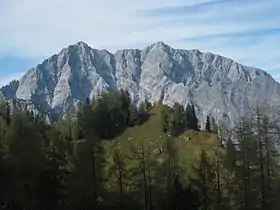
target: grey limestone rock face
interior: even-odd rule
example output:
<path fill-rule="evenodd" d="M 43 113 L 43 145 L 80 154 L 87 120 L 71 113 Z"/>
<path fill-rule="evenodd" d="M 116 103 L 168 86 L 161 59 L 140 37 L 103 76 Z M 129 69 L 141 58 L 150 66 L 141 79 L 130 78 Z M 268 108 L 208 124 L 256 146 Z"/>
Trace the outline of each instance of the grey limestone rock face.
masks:
<path fill-rule="evenodd" d="M 220 120 L 228 121 L 231 125 L 241 116 L 246 114 L 258 104 L 265 102 L 274 107 L 275 112 L 280 111 L 280 84 L 264 71 L 259 69 L 242 65 L 230 59 L 211 53 L 203 53 L 198 50 L 188 50 L 174 49 L 162 42 L 158 42 L 142 50 L 132 49 L 120 50 L 113 54 L 105 50 L 92 49 L 85 42 L 79 42 L 62 50 L 26 73 L 18 82 L 2 88 L 0 93 L 9 99 L 13 98 L 25 101 L 33 102 L 52 115 L 64 114 L 67 109 L 78 102 L 95 96 L 104 91 L 118 90 L 123 89 L 128 90 L 134 103 L 138 103 L 145 99 L 155 102 L 160 101 L 166 104 L 171 105 L 178 102 L 186 106 L 188 102 L 194 103 L 202 125 L 208 115 Z"/>
<path fill-rule="evenodd" d="M 19 81 L 15 80 L 11 81 L 8 85 L 6 85 L 1 88 L 0 89 L 0 98 L 8 100 L 14 98 L 14 97 L 19 85 Z"/>

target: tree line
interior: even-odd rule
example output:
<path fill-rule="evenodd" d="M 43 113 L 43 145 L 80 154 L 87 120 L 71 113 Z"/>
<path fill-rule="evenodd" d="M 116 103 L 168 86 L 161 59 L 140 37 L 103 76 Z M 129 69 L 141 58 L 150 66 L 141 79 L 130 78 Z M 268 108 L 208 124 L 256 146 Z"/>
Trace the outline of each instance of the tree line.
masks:
<path fill-rule="evenodd" d="M 133 104 L 127 91 L 103 93 L 97 98 L 80 103 L 77 110 L 69 109 L 65 118 L 51 124 L 47 123 L 43 116 L 37 115 L 27 110 L 21 110 L 11 107 L 5 102 L 0 102 L 0 203 L 2 209 L 37 209 L 47 210 L 64 209 L 106 209 L 185 210 L 216 210 L 228 208 L 232 210 L 279 209 L 278 195 L 280 190 L 278 137 L 279 129 L 277 123 L 273 122 L 266 114 L 257 109 L 251 118 L 242 119 L 231 132 L 220 132 L 217 136 L 217 147 L 213 148 L 202 147 L 197 158 L 192 165 L 185 165 L 182 159 L 190 154 L 185 154 L 178 145 L 178 136 L 189 129 L 199 133 L 198 119 L 196 115 L 194 105 L 190 104 L 185 107 L 177 103 L 170 107 L 162 105 L 160 116 L 161 126 L 156 138 L 147 136 L 139 139 L 120 139 L 121 134 L 130 127 L 137 127 L 149 120 L 152 104 L 145 100 L 138 107 Z M 213 120 L 207 117 L 205 128 L 206 132 L 217 133 L 217 126 Z"/>

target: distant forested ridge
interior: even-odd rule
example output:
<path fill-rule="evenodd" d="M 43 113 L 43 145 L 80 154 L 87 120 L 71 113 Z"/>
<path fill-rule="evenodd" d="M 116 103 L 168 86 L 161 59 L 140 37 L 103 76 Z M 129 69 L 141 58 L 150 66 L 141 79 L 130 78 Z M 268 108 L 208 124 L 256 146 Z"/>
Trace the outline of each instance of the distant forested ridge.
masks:
<path fill-rule="evenodd" d="M 185 107 L 176 102 L 171 108 L 160 103 L 152 104 L 144 100 L 138 108 L 133 104 L 127 91 L 116 92 L 104 93 L 98 97 L 79 104 L 78 110 L 69 109 L 65 118 L 51 124 L 46 122 L 44 117 L 29 111 L 15 108 L 2 100 L 0 106 L 0 209 L 24 210 L 78 210 L 85 209 L 108 210 L 112 209 L 157 210 L 275 210 L 280 208 L 279 196 L 280 192 L 279 144 L 280 133 L 278 124 L 270 119 L 267 110 L 257 107 L 250 117 L 240 120 L 232 131 L 208 116 L 203 128 L 198 127 L 198 119 L 193 105 L 189 104 Z"/>

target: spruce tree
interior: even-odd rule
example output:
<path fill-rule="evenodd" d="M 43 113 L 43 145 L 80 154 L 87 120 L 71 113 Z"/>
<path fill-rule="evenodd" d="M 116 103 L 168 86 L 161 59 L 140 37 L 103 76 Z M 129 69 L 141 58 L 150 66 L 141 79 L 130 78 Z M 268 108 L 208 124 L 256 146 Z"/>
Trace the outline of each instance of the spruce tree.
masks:
<path fill-rule="evenodd" d="M 147 120 L 148 114 L 147 103 L 146 105 L 145 101 L 144 101 L 140 103 L 138 112 L 139 114 L 139 124 L 141 124 L 145 122 Z"/>
<path fill-rule="evenodd" d="M 207 132 L 211 132 L 211 126 L 210 122 L 210 118 L 207 114 L 206 125 L 205 129 Z"/>
<path fill-rule="evenodd" d="M 186 115 L 186 124 L 189 129 L 198 130 L 199 130 L 198 121 L 198 119 L 196 115 L 194 105 L 192 104 L 191 106 L 188 102 L 187 108 L 186 106 L 186 110 L 185 113 L 186 111 L 185 117 Z"/>
<path fill-rule="evenodd" d="M 211 209 L 211 207 L 213 204 L 212 195 L 213 197 L 213 186 L 212 186 L 214 178 L 214 173 L 209 161 L 208 162 L 208 157 L 206 151 L 203 149 L 202 149 L 200 157 L 200 161 L 198 171 L 198 176 L 200 180 L 200 188 L 202 191 L 202 206 L 203 210 Z"/>
<path fill-rule="evenodd" d="M 137 107 L 133 104 L 130 104 L 129 109 L 129 117 L 128 126 L 134 126 L 139 124 L 139 115 Z"/>
<path fill-rule="evenodd" d="M 211 126 L 211 130 L 214 134 L 218 134 L 218 125 L 215 120 L 213 116 L 211 119 L 211 124 L 210 122 Z"/>
<path fill-rule="evenodd" d="M 173 135 L 175 135 L 179 134 L 185 129 L 186 125 L 186 119 L 184 109 L 184 107 L 178 103 L 175 103 L 172 108 L 171 121 L 171 130 Z"/>
<path fill-rule="evenodd" d="M 161 131 L 165 134 L 169 133 L 171 129 L 171 112 L 170 107 L 169 107 L 165 105 L 163 105 L 161 109 Z"/>
<path fill-rule="evenodd" d="M 128 126 L 130 123 L 131 118 L 130 114 L 132 113 L 130 113 L 131 101 L 130 96 L 128 91 L 121 90 L 120 95 L 121 106 L 121 110 L 124 121 L 124 125 Z"/>
<path fill-rule="evenodd" d="M 67 195 L 67 187 L 66 182 L 67 174 L 70 172 L 68 168 L 69 166 L 67 150 L 68 145 L 66 139 L 63 139 L 61 133 L 53 126 L 48 130 L 47 136 L 45 140 L 44 151 L 45 160 L 44 161 L 44 166 L 41 174 L 40 175 L 40 181 L 39 185 L 41 189 L 41 195 L 42 201 L 46 206 L 47 209 L 58 209 L 63 208 L 63 204 Z"/>
<path fill-rule="evenodd" d="M 192 125 L 194 126 L 192 126 L 194 130 L 199 130 L 199 126 L 198 123 L 199 123 L 198 119 L 196 115 L 194 104 L 193 103 L 191 107 L 192 113 Z"/>
<path fill-rule="evenodd" d="M 0 117 L 5 120 L 7 125 L 9 125 L 11 120 L 11 109 L 9 103 L 5 101 L 0 101 Z"/>
<path fill-rule="evenodd" d="M 38 182 L 38 176 L 41 172 L 44 158 L 42 151 L 42 139 L 40 139 L 40 134 L 35 125 L 33 120 L 30 118 L 30 114 L 25 111 L 16 111 L 12 117 L 10 126 L 7 133 L 8 158 L 11 165 L 11 179 L 9 184 L 11 188 L 12 198 L 13 202 L 15 202 L 18 207 L 22 209 L 32 209 L 37 208 L 38 194 L 39 189 Z"/>

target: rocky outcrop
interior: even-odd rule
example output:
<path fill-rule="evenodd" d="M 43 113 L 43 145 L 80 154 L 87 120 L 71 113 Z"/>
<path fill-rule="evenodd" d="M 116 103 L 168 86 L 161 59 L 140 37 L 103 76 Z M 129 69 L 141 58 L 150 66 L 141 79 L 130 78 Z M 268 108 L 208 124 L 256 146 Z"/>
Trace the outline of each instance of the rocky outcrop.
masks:
<path fill-rule="evenodd" d="M 265 102 L 274 107 L 275 110 L 280 110 L 280 85 L 265 71 L 255 68 L 244 66 L 228 58 L 210 53 L 203 53 L 198 50 L 188 50 L 174 49 L 160 41 L 142 50 L 135 49 L 119 50 L 114 55 L 105 50 L 92 49 L 85 42 L 79 42 L 68 47 L 27 72 L 19 81 L 2 88 L 1 91 L 7 99 L 15 98 L 19 100 L 31 102 L 39 106 L 48 113 L 55 115 L 63 114 L 71 106 L 77 102 L 96 95 L 101 92 L 122 89 L 128 90 L 134 103 L 138 103 L 144 99 L 152 101 L 160 101 L 171 106 L 175 101 L 187 105 L 188 101 L 194 103 L 199 117 L 203 122 L 207 114 L 217 119 L 227 121 L 232 124 L 236 120 L 258 104 Z"/>

